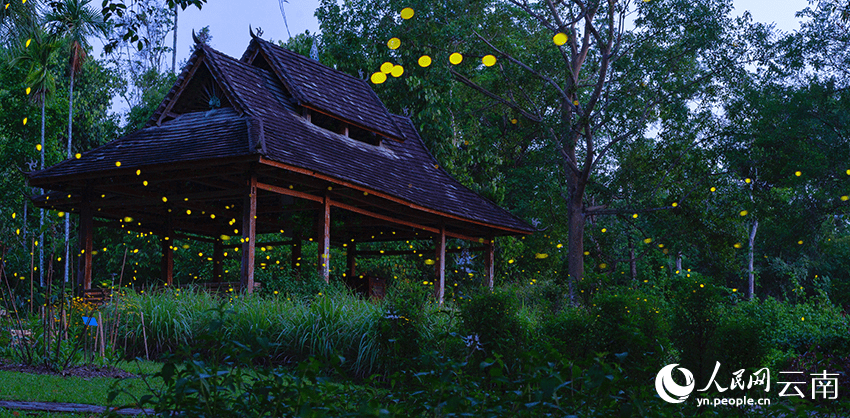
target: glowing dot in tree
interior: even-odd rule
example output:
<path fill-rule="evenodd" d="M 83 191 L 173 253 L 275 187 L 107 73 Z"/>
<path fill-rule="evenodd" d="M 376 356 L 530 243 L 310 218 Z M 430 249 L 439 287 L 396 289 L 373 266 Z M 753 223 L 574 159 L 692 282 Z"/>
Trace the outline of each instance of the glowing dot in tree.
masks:
<path fill-rule="evenodd" d="M 843 197 L 842 195 L 840 199 L 843 201 L 847 201 L 850 200 L 850 196 L 844 195 Z"/>
<path fill-rule="evenodd" d="M 603 233 L 607 232 L 607 228 L 602 228 L 601 231 Z"/>
<path fill-rule="evenodd" d="M 25 47 L 29 47 L 30 43 L 31 43 L 31 39 L 28 39 L 25 44 Z"/>
<path fill-rule="evenodd" d="M 26 125 L 28 121 L 28 118 L 25 117 L 23 120 L 23 125 Z"/>
<path fill-rule="evenodd" d="M 585 251 L 584 250 L 583 255 L 588 256 L 590 255 L 590 252 L 589 251 Z"/>
<path fill-rule="evenodd" d="M 711 192 L 715 192 L 716 190 L 716 188 L 715 187 L 711 187 L 710 190 Z"/>
<path fill-rule="evenodd" d="M 496 64 L 496 57 L 492 55 L 486 55 L 482 58 L 482 62 L 486 67 L 490 67 Z"/>
<path fill-rule="evenodd" d="M 739 215 L 743 217 L 743 216 L 747 216 L 748 215 L 748 211 L 746 210 L 741 210 L 743 211 L 739 212 Z"/>
<path fill-rule="evenodd" d="M 427 55 L 422 55 L 418 60 L 418 65 L 424 68 L 430 66 L 432 61 L 430 57 Z"/>
<path fill-rule="evenodd" d="M 81 157 L 81 153 L 76 153 L 75 156 L 76 159 L 80 159 Z"/>
<path fill-rule="evenodd" d="M 797 171 L 794 173 L 796 174 L 794 175 L 798 177 L 802 175 L 801 171 Z"/>
<path fill-rule="evenodd" d="M 678 206 L 678 203 L 676 202 L 674 202 L 670 205 L 675 208 L 676 207 Z"/>
<path fill-rule="evenodd" d="M 567 34 L 561 33 L 557 33 L 557 34 L 553 36 L 553 41 L 556 45 L 560 46 L 565 44 L 567 42 L 568 38 Z"/>
<path fill-rule="evenodd" d="M 652 242 L 652 238 L 647 238 L 642 241 L 647 244 L 648 244 Z"/>
<path fill-rule="evenodd" d="M 407 8 L 402 9 L 400 14 L 403 19 L 407 20 L 413 17 L 415 13 L 413 9 L 409 7 L 405 7 Z"/>
<path fill-rule="evenodd" d="M 535 258 L 540 259 L 544 259 L 548 257 L 548 254 L 542 253 L 537 253 L 535 256 Z"/>
<path fill-rule="evenodd" d="M 797 243 L 798 245 L 802 245 L 803 243 L 802 239 L 801 241 L 800 239 Z"/>
<path fill-rule="evenodd" d="M 29 95 L 31 91 L 31 88 L 29 87 L 27 87 L 26 90 L 25 89 L 27 95 Z"/>
<path fill-rule="evenodd" d="M 604 270 L 605 269 L 607 268 L 607 264 L 603 263 L 601 263 L 600 265 L 599 263 L 599 268 Z"/>
<path fill-rule="evenodd" d="M 404 69 L 402 65 L 398 65 L 394 66 L 390 74 L 394 77 L 399 77 L 404 73 Z"/>
<path fill-rule="evenodd" d="M 455 52 L 450 55 L 449 60 L 451 64 L 456 65 L 460 64 L 463 60 L 463 56 L 459 53 Z"/>
<path fill-rule="evenodd" d="M 435 261 L 431 259 L 426 259 L 425 262 L 426 265 L 434 265 L 435 263 Z"/>
<path fill-rule="evenodd" d="M 749 184 L 749 182 L 750 184 L 752 180 L 749 178 L 745 178 L 745 183 Z"/>
<path fill-rule="evenodd" d="M 165 202 L 167 202 L 168 198 L 167 200 L 167 197 L 162 197 L 162 201 Z"/>
<path fill-rule="evenodd" d="M 36 146 L 36 150 L 39 151 L 43 150 L 42 149 L 42 148 L 41 144 L 37 144 Z"/>
<path fill-rule="evenodd" d="M 636 217 L 637 219 L 639 215 L 636 213 L 631 216 L 636 219 Z"/>
<path fill-rule="evenodd" d="M 399 48 L 401 43 L 399 38 L 393 37 L 387 43 L 388 48 L 392 50 Z"/>
<path fill-rule="evenodd" d="M 370 79 L 372 83 L 376 84 L 380 84 L 386 81 L 387 78 L 385 73 L 379 72 L 375 72 L 371 77 Z"/>
<path fill-rule="evenodd" d="M 511 124 L 512 124 L 516 125 L 518 122 L 518 120 L 514 118 L 510 120 Z"/>
<path fill-rule="evenodd" d="M 395 65 L 390 62 L 386 62 L 381 65 L 380 70 L 381 72 L 385 74 L 389 74 L 392 70 L 394 66 Z"/>

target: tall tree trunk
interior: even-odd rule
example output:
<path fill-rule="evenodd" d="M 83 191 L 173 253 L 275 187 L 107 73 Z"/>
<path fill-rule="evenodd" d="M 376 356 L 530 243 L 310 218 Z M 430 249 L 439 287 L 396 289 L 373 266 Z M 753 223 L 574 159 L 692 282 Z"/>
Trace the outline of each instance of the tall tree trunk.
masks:
<path fill-rule="evenodd" d="M 40 211 L 39 246 L 39 262 L 38 266 L 39 272 L 39 282 L 42 287 L 44 286 L 44 278 L 43 271 L 44 257 L 43 253 L 44 237 L 43 231 L 44 219 L 44 210 L 43 207 Z M 45 167 L 45 107 L 46 97 L 43 97 L 41 107 L 41 141 L 40 164 L 40 168 L 42 171 Z M 39 193 L 44 193 L 43 189 L 39 189 Z"/>
<path fill-rule="evenodd" d="M 754 218 L 749 237 L 748 269 L 748 296 L 750 300 L 754 300 L 754 242 L 758 226 L 758 220 Z"/>
<path fill-rule="evenodd" d="M 75 73 L 73 66 L 70 73 L 69 104 L 68 131 L 67 156 L 67 160 L 73 158 L 72 145 L 72 131 L 73 109 L 73 92 Z M 65 283 L 69 281 L 70 255 L 70 214 L 66 214 L 64 218 L 64 223 L 65 235 L 64 239 L 65 249 L 64 270 L 63 275 Z"/>
<path fill-rule="evenodd" d="M 175 2 L 174 9 L 174 25 L 172 55 L 172 66 L 171 70 L 173 74 L 176 70 L 176 66 L 177 44 L 178 17 L 178 6 Z"/>
<path fill-rule="evenodd" d="M 568 272 L 569 294 L 571 304 L 575 304 L 575 285 L 577 280 L 582 280 L 584 275 L 584 256 L 583 241 L 585 221 L 581 196 L 575 193 L 571 198 L 569 205 L 568 260 Z"/>

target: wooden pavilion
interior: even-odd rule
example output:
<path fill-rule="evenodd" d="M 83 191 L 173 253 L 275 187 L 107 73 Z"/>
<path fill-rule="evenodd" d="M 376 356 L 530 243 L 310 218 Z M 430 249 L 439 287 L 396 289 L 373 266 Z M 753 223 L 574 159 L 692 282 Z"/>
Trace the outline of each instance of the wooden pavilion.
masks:
<path fill-rule="evenodd" d="M 79 281 L 85 290 L 91 288 L 94 225 L 156 233 L 162 242 L 162 272 L 165 282 L 172 284 L 173 239 L 188 236 L 214 243 L 213 280 L 221 280 L 224 248 L 241 246 L 241 284 L 249 293 L 254 287 L 254 258 L 258 235 L 285 231 L 289 241 L 274 243 L 292 245 L 293 265 L 300 257 L 302 239 L 318 241 L 318 269 L 328 279 L 331 244 L 346 247 L 348 274 L 354 277 L 357 243 L 430 239 L 435 242 L 436 298 L 443 299 L 447 237 L 480 243 L 475 249 L 484 252 L 488 283 L 492 287 L 494 270 L 493 237 L 531 233 L 533 227 L 463 186 L 443 170 L 427 150 L 409 118 L 389 113 L 367 82 L 335 70 L 252 35 L 250 45 L 239 61 L 200 43 L 167 96 L 143 129 L 40 171 L 29 173 L 30 186 L 49 191 L 33 198 L 37 206 L 79 214 Z M 295 215 L 314 217 L 315 227 L 300 231 L 291 224 Z M 227 241 L 230 235 L 242 236 L 237 245 Z M 386 251 L 394 256 L 405 251 Z"/>

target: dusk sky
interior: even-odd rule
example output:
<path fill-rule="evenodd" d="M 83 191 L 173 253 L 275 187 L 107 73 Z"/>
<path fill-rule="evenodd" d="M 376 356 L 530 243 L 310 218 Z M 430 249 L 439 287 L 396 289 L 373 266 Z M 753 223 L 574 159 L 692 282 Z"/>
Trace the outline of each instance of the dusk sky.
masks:
<path fill-rule="evenodd" d="M 248 26 L 260 27 L 264 30 L 263 39 L 276 40 L 287 39 L 287 33 L 277 0 L 253 0 L 243 1 L 221 0 L 209 0 L 202 10 L 191 7 L 179 15 L 178 59 L 184 60 L 188 57 L 192 29 L 197 30 L 208 25 L 213 36 L 212 44 L 214 48 L 234 57 L 240 57 L 249 42 Z M 762 22 L 775 22 L 778 29 L 789 31 L 798 28 L 798 20 L 794 17 L 795 13 L 809 5 L 807 0 L 735 0 L 735 14 L 739 15 L 746 10 L 750 10 L 755 20 Z M 309 30 L 312 34 L 318 30 L 318 22 L 314 15 L 315 10 L 319 3 L 315 0 L 290 0 L 284 5 L 290 32 L 294 35 Z"/>

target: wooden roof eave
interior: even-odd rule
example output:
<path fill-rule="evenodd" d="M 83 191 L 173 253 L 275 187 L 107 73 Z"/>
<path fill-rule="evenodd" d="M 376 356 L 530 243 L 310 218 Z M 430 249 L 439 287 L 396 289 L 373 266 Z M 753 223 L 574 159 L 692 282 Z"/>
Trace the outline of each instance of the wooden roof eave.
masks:
<path fill-rule="evenodd" d="M 355 183 L 319 173 L 314 171 L 271 160 L 264 157 L 259 157 L 259 163 L 265 165 L 306 175 L 345 187 L 368 193 L 375 196 L 403 205 L 411 209 L 443 217 L 477 225 L 492 229 L 503 231 L 512 235 L 529 235 L 533 231 L 527 231 L 480 221 L 467 218 L 422 206 L 395 196 L 390 195 Z"/>
<path fill-rule="evenodd" d="M 178 170 L 200 166 L 206 168 L 226 164 L 241 164 L 256 163 L 260 161 L 261 154 L 249 154 L 241 156 L 232 156 L 209 159 L 195 160 L 180 162 L 179 167 L 175 168 L 175 163 L 166 163 L 143 166 L 137 166 L 117 167 L 113 169 L 94 171 L 49 177 L 31 178 L 30 173 L 26 173 L 29 178 L 30 187 L 38 187 L 48 189 L 53 186 L 94 179 L 124 175 L 129 175 L 140 169 L 145 172 L 156 173 Z M 95 182 L 94 187 L 98 186 Z"/>

